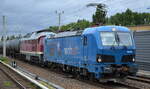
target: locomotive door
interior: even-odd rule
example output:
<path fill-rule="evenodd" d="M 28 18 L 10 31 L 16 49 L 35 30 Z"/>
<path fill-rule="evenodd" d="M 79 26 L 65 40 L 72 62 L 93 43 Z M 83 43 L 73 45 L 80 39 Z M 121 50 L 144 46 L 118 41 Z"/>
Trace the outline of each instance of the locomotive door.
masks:
<path fill-rule="evenodd" d="M 83 39 L 83 59 L 84 63 L 86 63 L 88 59 L 88 41 L 87 36 L 84 36 Z"/>

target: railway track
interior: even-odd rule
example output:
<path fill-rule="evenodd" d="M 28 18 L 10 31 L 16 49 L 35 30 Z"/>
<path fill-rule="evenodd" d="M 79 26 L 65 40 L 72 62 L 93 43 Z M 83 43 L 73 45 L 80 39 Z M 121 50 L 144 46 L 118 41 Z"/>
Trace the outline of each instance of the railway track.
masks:
<path fill-rule="evenodd" d="M 67 73 L 65 73 L 58 71 L 60 72 L 56 71 L 54 72 L 56 72 L 65 76 L 67 76 L 64 78 L 72 79 L 76 79 L 82 82 L 86 82 L 85 83 L 99 87 L 103 89 L 123 89 L 121 88 L 128 89 L 140 89 L 132 86 L 129 86 L 117 83 L 112 83 L 114 82 L 109 83 L 105 83 L 104 85 L 104 83 L 100 83 L 97 81 L 91 81 L 90 79 L 90 81 L 87 79 L 83 77 L 79 77 L 79 78 L 74 77 L 71 75 Z M 31 73 L 28 71 L 18 66 L 18 67 L 20 70 L 25 72 L 29 74 L 34 77 L 36 77 L 36 74 Z M 61 88 L 55 88 L 58 89 L 63 89 Z M 39 79 L 42 79 L 40 76 Z"/>
<path fill-rule="evenodd" d="M 37 89 L 38 87 L 33 84 L 23 77 L 11 69 L 6 66 L 0 62 L 0 81 L 1 79 L 0 84 L 0 89 Z"/>
<path fill-rule="evenodd" d="M 121 84 L 132 87 L 136 89 L 150 89 L 150 78 L 141 76 L 138 76 L 134 77 L 130 76 L 125 80 L 127 81 L 122 82 L 118 82 Z"/>
<path fill-rule="evenodd" d="M 82 79 L 83 77 L 76 78 L 71 76 L 70 74 L 59 71 L 54 70 L 56 69 L 42 68 L 36 65 L 32 65 L 25 62 L 24 61 L 16 60 L 17 63 L 20 68 L 22 68 L 31 73 L 34 73 L 31 75 L 37 75 L 42 77 L 52 82 L 65 88 L 66 89 L 142 89 L 140 88 L 139 88 L 132 86 L 119 83 L 100 83 L 97 81 L 93 81 L 86 79 Z M 59 83 L 60 82 L 62 83 Z"/>
<path fill-rule="evenodd" d="M 6 88 L 15 89 L 20 89 L 20 88 L 24 89 L 24 87 L 19 84 L 21 83 L 19 83 L 13 79 L 13 78 L 8 75 L 7 76 L 7 72 L 6 74 L 1 68 L 0 70 L 0 76 L 1 74 L 0 78 L 1 82 L 0 80 L 0 89 L 8 89 Z"/>
<path fill-rule="evenodd" d="M 113 82 L 101 83 L 97 81 L 91 81 L 79 79 L 78 80 L 85 82 L 89 84 L 93 84 L 92 85 L 101 87 L 105 89 L 142 89 L 140 88 L 136 88 L 138 87 L 128 85 L 121 83 Z"/>
<path fill-rule="evenodd" d="M 150 89 L 150 78 L 142 76 L 137 76 L 135 77 L 129 76 L 128 79 L 123 83 L 130 86 L 133 86 L 140 89 Z"/>
<path fill-rule="evenodd" d="M 139 76 L 134 77 L 130 76 L 129 75 L 128 79 L 134 80 L 146 83 L 150 84 L 150 78 L 149 77 Z"/>

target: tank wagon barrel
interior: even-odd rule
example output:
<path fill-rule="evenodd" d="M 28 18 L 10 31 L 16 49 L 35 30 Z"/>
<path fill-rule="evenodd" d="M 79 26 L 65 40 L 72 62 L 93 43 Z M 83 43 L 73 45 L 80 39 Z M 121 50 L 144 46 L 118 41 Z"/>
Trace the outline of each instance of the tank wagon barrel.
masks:
<path fill-rule="evenodd" d="M 13 39 L 15 40 L 10 40 L 6 42 L 6 47 L 8 51 L 11 50 L 15 51 L 15 52 L 19 53 L 20 49 L 20 39 Z"/>
<path fill-rule="evenodd" d="M 6 51 L 7 55 L 19 53 L 20 51 L 20 39 L 16 39 L 12 40 L 7 40 L 6 43 Z M 0 45 L 0 52 L 2 55 L 3 51 L 3 42 L 1 40 Z"/>

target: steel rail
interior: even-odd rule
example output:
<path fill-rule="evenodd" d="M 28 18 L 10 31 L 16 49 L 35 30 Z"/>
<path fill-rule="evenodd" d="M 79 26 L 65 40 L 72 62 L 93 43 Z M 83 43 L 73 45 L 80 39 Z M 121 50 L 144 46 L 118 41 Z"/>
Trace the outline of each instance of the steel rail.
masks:
<path fill-rule="evenodd" d="M 18 81 L 13 77 L 10 75 L 5 71 L 3 70 L 5 69 L 0 69 L 3 73 L 15 83 L 16 83 L 19 88 L 22 89 L 28 89 L 24 86 Z"/>
<path fill-rule="evenodd" d="M 150 78 L 141 76 L 133 77 L 129 76 L 128 79 L 134 80 L 146 83 L 149 83 L 150 85 Z"/>

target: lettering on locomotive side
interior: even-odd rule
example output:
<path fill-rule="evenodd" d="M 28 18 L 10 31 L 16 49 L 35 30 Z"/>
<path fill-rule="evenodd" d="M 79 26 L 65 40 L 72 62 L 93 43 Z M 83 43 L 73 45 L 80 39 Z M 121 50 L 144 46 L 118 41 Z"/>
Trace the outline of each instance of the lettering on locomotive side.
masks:
<path fill-rule="evenodd" d="M 77 55 L 78 53 L 78 48 L 76 47 L 74 48 L 64 48 L 64 53 L 67 55 Z"/>
<path fill-rule="evenodd" d="M 133 51 L 129 51 L 131 50 L 127 51 L 127 53 L 133 53 Z"/>
<path fill-rule="evenodd" d="M 57 47 L 58 55 L 61 56 L 62 54 L 61 50 L 61 46 L 60 43 L 57 43 Z"/>
<path fill-rule="evenodd" d="M 55 54 L 55 49 L 54 48 L 50 48 L 50 56 L 54 56 Z"/>

